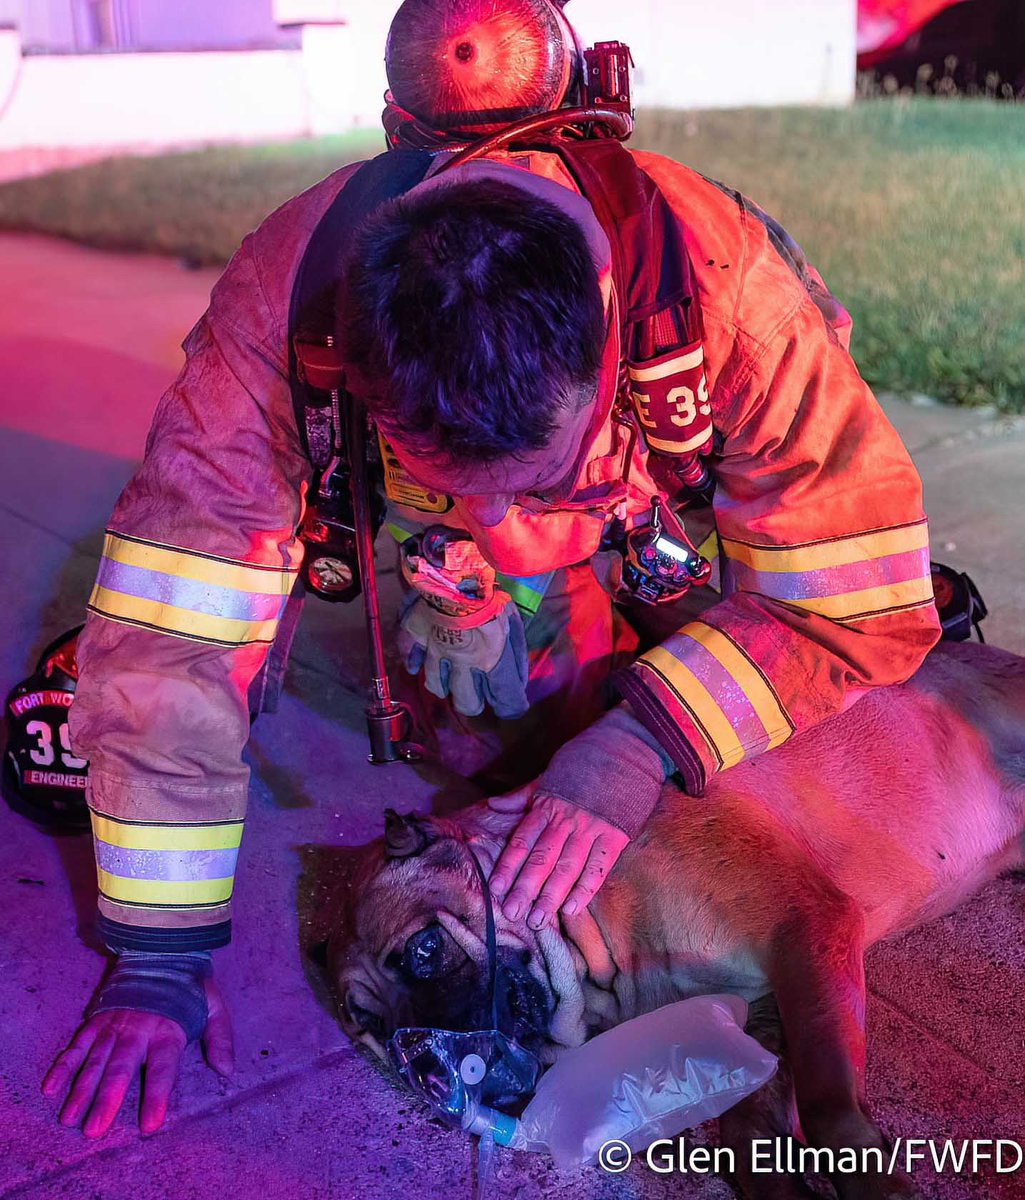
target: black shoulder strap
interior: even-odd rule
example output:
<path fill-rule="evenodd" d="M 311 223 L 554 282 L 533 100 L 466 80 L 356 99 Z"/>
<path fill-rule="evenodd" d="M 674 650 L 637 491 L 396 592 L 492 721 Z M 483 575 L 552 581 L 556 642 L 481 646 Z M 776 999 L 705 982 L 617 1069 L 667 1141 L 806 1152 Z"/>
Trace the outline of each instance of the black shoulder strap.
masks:
<path fill-rule="evenodd" d="M 322 467 L 331 459 L 332 447 L 331 388 L 341 386 L 341 362 L 329 350 L 335 331 L 335 300 L 339 280 L 351 248 L 353 235 L 365 219 L 382 203 L 402 194 L 423 180 L 433 158 L 426 151 L 391 149 L 362 165 L 343 187 L 314 230 L 299 266 L 291 294 L 289 314 L 289 376 L 296 421 L 307 454 L 315 466 Z"/>
<path fill-rule="evenodd" d="M 621 377 L 646 445 L 654 455 L 671 461 L 674 478 L 694 494 L 709 495 L 713 480 L 700 458 L 714 450 L 714 428 L 704 368 L 702 315 L 695 274 L 679 221 L 659 187 L 617 140 L 602 140 L 556 143 L 559 152 L 606 233 L 612 249 L 614 281 L 621 305 L 623 373 Z"/>
<path fill-rule="evenodd" d="M 695 277 L 678 222 L 658 186 L 620 142 L 611 138 L 589 141 L 556 143 L 557 149 L 595 213 L 612 246 L 614 280 L 623 303 L 624 356 L 638 362 L 664 350 L 701 341 L 702 329 Z"/>

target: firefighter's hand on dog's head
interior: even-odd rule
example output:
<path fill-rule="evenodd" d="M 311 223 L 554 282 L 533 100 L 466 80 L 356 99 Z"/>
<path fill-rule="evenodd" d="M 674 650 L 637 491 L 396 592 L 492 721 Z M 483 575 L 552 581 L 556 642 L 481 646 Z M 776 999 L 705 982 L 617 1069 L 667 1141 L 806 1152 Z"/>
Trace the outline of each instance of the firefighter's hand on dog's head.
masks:
<path fill-rule="evenodd" d="M 569 801 L 547 794 L 534 784 L 487 801 L 495 812 L 523 814 L 495 865 L 489 881 L 493 895 L 501 901 L 505 918 L 515 921 L 527 911 L 527 925 L 536 930 L 553 923 L 559 910 L 569 917 L 587 905 L 605 881 L 630 839 L 622 830 Z"/>
<path fill-rule="evenodd" d="M 168 1017 L 129 1008 L 115 1008 L 89 1016 L 49 1070 L 42 1083 L 43 1095 L 56 1099 L 72 1084 L 58 1118 L 65 1126 L 81 1126 L 86 1137 L 100 1137 L 110 1129 L 135 1078 L 143 1067 L 139 1126 L 141 1134 L 154 1134 L 164 1122 L 187 1038 L 182 1026 Z M 235 1066 L 230 1014 L 212 977 L 205 980 L 208 1016 L 201 1040 L 207 1062 L 219 1075 L 228 1076 Z"/>

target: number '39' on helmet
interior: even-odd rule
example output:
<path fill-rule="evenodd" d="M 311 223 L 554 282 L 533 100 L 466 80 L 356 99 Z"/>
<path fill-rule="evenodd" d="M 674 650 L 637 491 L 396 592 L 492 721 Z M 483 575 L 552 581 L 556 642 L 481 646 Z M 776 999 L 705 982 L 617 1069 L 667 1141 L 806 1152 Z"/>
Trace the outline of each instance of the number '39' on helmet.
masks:
<path fill-rule="evenodd" d="M 5 703 L 6 746 L 3 765 L 3 795 L 12 809 L 41 824 L 54 829 L 85 830 L 89 824 L 85 790 L 88 763 L 72 753 L 68 729 L 68 712 L 74 697 L 77 678 L 76 645 L 80 626 L 58 637 L 43 651 L 33 673 L 10 692 Z"/>

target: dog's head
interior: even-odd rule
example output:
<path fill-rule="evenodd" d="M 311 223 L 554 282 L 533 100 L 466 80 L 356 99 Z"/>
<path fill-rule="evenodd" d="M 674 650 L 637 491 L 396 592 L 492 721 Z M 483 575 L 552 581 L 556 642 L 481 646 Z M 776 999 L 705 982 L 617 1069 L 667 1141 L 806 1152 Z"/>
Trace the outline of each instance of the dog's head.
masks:
<path fill-rule="evenodd" d="M 366 847 L 351 880 L 345 909 L 328 948 L 328 968 L 336 989 L 343 1026 L 350 1037 L 383 1058 L 393 1031 L 404 1026 L 433 1027 L 461 1031 L 490 1027 L 485 901 L 471 854 L 475 854 L 487 875 L 517 818 L 476 806 L 451 819 L 386 813 L 386 836 Z M 552 961 L 561 963 L 555 975 L 576 977 L 558 932 L 535 933 L 522 921 L 508 922 L 494 904 L 497 944 L 496 999 L 500 1028 L 546 1060 L 554 1020 L 565 986 L 553 981 Z"/>

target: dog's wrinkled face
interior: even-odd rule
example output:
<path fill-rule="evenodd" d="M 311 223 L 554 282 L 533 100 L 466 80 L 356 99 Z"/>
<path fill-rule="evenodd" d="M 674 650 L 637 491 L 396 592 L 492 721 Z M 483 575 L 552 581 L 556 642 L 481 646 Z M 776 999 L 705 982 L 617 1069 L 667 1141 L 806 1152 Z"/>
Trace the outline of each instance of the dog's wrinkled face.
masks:
<path fill-rule="evenodd" d="M 483 825 L 387 812 L 386 838 L 366 848 L 364 859 L 354 877 L 341 927 L 329 945 L 329 969 L 336 986 L 343 1027 L 349 1036 L 385 1059 L 387 1042 L 396 1029 L 409 1026 L 465 1031 L 492 1027 L 488 995 L 484 900 L 471 856 L 471 845 L 487 875 L 502 842 Z M 546 1039 L 554 1000 L 532 932 L 525 926 L 507 923 L 495 905 L 498 958 L 496 997 L 500 1027 L 529 1049 L 538 1051 Z"/>

